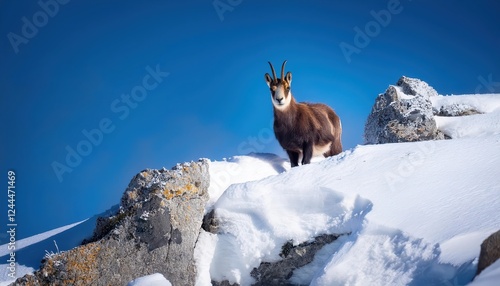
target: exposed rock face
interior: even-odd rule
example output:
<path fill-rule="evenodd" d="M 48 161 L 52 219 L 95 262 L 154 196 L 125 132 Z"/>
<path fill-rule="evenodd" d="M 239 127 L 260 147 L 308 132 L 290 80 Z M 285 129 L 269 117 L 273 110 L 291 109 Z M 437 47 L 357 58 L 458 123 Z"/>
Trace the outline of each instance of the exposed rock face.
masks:
<path fill-rule="evenodd" d="M 326 245 L 335 241 L 341 235 L 331 234 L 323 234 L 315 238 L 314 241 L 309 242 L 305 242 L 295 246 L 290 242 L 288 242 L 282 246 L 280 256 L 282 259 L 275 262 L 262 262 L 259 267 L 252 270 L 251 275 L 257 281 L 251 285 L 255 286 L 296 285 L 290 282 L 290 278 L 292 277 L 294 270 L 298 269 L 312 262 L 316 254 L 320 250 Z M 222 281 L 211 281 L 213 286 L 239 286 L 238 282 L 232 284 L 226 280 Z M 350 233 L 345 234 L 349 235 Z"/>
<path fill-rule="evenodd" d="M 219 222 L 215 215 L 215 210 L 212 210 L 204 216 L 202 225 L 202 229 L 206 231 L 207 232 L 214 234 L 217 234 L 219 230 Z"/>
<path fill-rule="evenodd" d="M 496 261 L 496 260 L 500 259 L 500 230 L 499 230 L 488 237 L 481 245 L 481 249 L 478 263 L 477 276 L 485 269 Z"/>
<path fill-rule="evenodd" d="M 426 83 L 418 79 L 409 78 L 404 76 L 399 79 L 395 86 L 390 86 L 384 93 L 379 95 L 376 100 L 365 126 L 364 136 L 366 144 L 377 144 L 403 142 L 409 142 L 427 140 L 444 139 L 443 134 L 438 130 L 434 118 L 432 104 L 430 100 L 431 96 L 437 96 L 437 92 Z"/>
<path fill-rule="evenodd" d="M 202 223 L 204 208 L 208 200 L 209 173 L 207 161 L 200 162 L 178 165 L 171 170 L 146 170 L 136 175 L 130 183 L 122 198 L 119 212 L 113 216 L 99 220 L 92 238 L 83 245 L 72 250 L 55 255 L 44 262 L 40 270 L 31 275 L 18 279 L 14 285 L 124 285 L 135 278 L 155 273 L 161 273 L 174 285 L 195 285 L 196 271 L 193 253 Z"/>
<path fill-rule="evenodd" d="M 258 268 L 254 268 L 251 274 L 257 281 L 254 285 L 259 286 L 286 285 L 292 285 L 288 280 L 292 277 L 293 271 L 312 262 L 317 252 L 325 245 L 331 243 L 337 239 L 339 235 L 324 235 L 317 236 L 314 241 L 300 244 L 295 246 L 290 242 L 284 245 L 283 245 L 281 253 L 282 260 L 273 263 L 267 262 L 262 262 Z"/>

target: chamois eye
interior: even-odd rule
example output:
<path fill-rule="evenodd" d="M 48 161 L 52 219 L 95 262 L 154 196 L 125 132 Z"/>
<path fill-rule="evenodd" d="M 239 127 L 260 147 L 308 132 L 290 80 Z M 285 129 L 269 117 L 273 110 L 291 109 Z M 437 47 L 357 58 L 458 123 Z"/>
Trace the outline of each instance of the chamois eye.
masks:
<path fill-rule="evenodd" d="M 273 91 L 274 91 L 278 88 L 276 86 L 272 86 L 271 89 Z"/>

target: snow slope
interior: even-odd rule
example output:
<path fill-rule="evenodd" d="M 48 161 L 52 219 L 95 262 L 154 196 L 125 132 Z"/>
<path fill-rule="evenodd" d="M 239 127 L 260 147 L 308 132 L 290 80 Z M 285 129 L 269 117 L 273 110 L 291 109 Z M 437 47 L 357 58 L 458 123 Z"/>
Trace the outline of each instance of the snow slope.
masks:
<path fill-rule="evenodd" d="M 473 282 L 468 285 L 470 286 L 483 286 L 498 285 L 500 280 L 500 260 L 498 260 L 482 272 L 479 276 L 475 278 Z"/>
<path fill-rule="evenodd" d="M 438 127 L 454 140 L 359 146 L 334 157 L 291 169 L 287 160 L 272 154 L 253 154 L 210 162 L 211 184 L 209 189 L 210 199 L 205 212 L 215 209 L 221 220 L 219 234 L 201 233 L 195 251 L 198 273 L 197 285 L 211 285 L 211 280 L 235 282 L 248 286 L 255 281 L 250 272 L 261 263 L 277 261 L 283 244 L 290 241 L 296 245 L 323 234 L 342 234 L 337 240 L 323 247 L 316 255 L 313 262 L 294 271 L 291 282 L 299 285 L 466 285 L 473 279 L 481 242 L 489 235 L 500 228 L 500 118 L 500 94 L 489 95 L 439 96 L 432 98 L 434 108 L 439 109 L 443 106 L 470 106 L 486 114 L 457 117 L 436 117 Z M 73 247 L 92 232 L 96 217 L 84 222 L 18 241 L 18 262 L 17 271 L 19 276 L 36 268 L 46 251 L 55 251 L 54 239 L 62 252 Z M 484 271 L 470 285 L 493 285 L 500 280 L 500 265 L 498 261 Z M 159 274 L 133 280 L 130 285 L 141 285 L 156 282 L 168 285 L 168 281 Z M 8 285 L 7 264 L 0 266 L 0 285 Z M 7 256 L 6 245 L 1 245 L 0 252 L 2 263 Z"/>
<path fill-rule="evenodd" d="M 291 281 L 298 284 L 325 285 L 464 285 L 471 281 L 474 275 L 481 242 L 489 235 L 500 228 L 500 125 L 500 95 L 472 95 L 468 96 L 439 96 L 433 99 L 434 107 L 448 106 L 450 102 L 468 105 L 487 113 L 461 117 L 437 118 L 439 128 L 457 136 L 452 140 L 361 146 L 320 162 L 276 174 L 279 170 L 290 169 L 284 159 L 269 155 L 240 156 L 226 162 L 212 162 L 211 177 L 218 177 L 231 172 L 225 168 L 237 162 L 241 171 L 233 177 L 256 175 L 253 181 L 230 185 L 215 184 L 211 191 L 217 216 L 221 219 L 221 232 L 217 235 L 204 233 L 200 238 L 196 253 L 199 270 L 198 285 L 210 285 L 210 280 L 236 282 L 247 286 L 256 281 L 249 273 L 261 263 L 278 261 L 281 246 L 291 240 L 296 245 L 324 233 L 346 234 L 325 248 L 312 264 L 295 271 Z M 232 177 L 233 182 L 244 181 Z M 263 170 L 270 170 L 267 177 Z"/>

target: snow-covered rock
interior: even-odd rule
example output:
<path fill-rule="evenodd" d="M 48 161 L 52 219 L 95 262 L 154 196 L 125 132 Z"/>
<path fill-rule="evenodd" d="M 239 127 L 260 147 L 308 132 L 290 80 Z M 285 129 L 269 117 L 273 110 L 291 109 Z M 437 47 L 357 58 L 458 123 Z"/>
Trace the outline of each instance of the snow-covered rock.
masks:
<path fill-rule="evenodd" d="M 438 95 L 437 91 L 432 87 L 425 82 L 419 79 L 415 78 L 411 78 L 404 76 L 402 76 L 395 85 L 401 87 L 403 93 L 408 95 L 415 96 L 420 96 L 428 98 L 431 98 Z"/>
<path fill-rule="evenodd" d="M 457 113 L 456 107 L 459 106 L 470 108 L 470 110 L 476 110 L 478 114 L 472 114 L 468 116 L 434 116 L 439 130 L 444 133 L 447 138 L 457 139 L 462 138 L 475 138 L 493 133 L 500 133 L 500 117 L 497 116 L 500 111 L 500 96 L 497 94 L 470 94 L 472 95 L 448 96 L 441 96 L 432 97 L 431 100 L 435 111 L 440 110 L 446 110 L 446 113 Z"/>
<path fill-rule="evenodd" d="M 396 85 L 391 85 L 385 92 L 377 97 L 374 105 L 365 125 L 364 137 L 367 144 L 377 144 L 403 142 L 410 142 L 426 140 L 443 139 L 443 134 L 438 131 L 433 112 L 431 98 L 437 96 L 437 92 L 426 83 L 418 79 L 410 78 L 404 76 L 399 79 Z"/>
<path fill-rule="evenodd" d="M 434 111 L 435 115 L 440 116 L 444 116 L 448 117 L 455 116 L 464 116 L 477 114 L 481 114 L 481 112 L 480 112 L 473 107 L 469 105 L 463 104 L 450 104 L 452 105 L 444 106 L 440 106 L 442 107 L 438 110 Z"/>

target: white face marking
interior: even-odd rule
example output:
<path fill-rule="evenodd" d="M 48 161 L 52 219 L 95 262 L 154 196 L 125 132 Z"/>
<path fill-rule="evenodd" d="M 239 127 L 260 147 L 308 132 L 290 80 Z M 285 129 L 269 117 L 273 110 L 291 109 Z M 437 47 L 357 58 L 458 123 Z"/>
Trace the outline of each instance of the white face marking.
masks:
<path fill-rule="evenodd" d="M 285 97 L 285 94 L 283 86 L 279 86 L 276 90 L 275 92 L 275 96 L 273 97 L 272 98 L 272 102 L 275 108 L 282 110 L 286 109 L 289 105 L 291 101 L 292 96 L 290 90 L 287 97 Z M 278 99 L 281 99 L 281 101 L 278 101 Z"/>

